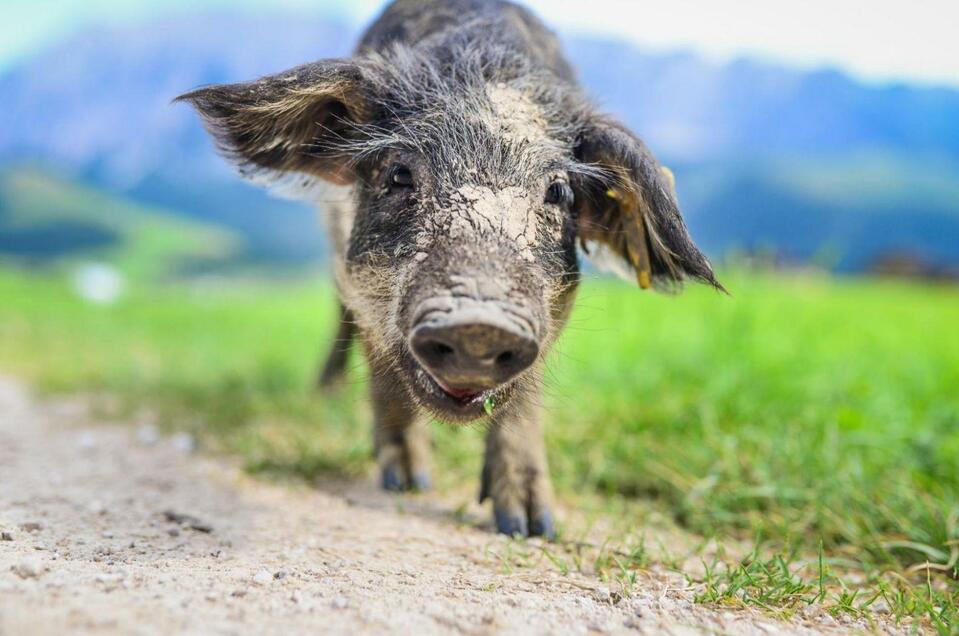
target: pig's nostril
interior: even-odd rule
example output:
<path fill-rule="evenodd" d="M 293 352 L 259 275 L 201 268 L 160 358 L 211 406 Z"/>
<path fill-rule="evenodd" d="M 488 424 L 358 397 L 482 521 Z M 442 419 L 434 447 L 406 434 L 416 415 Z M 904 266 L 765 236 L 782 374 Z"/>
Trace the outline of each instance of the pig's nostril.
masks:
<path fill-rule="evenodd" d="M 411 338 L 410 343 L 413 353 L 430 372 L 438 372 L 454 365 L 457 358 L 457 350 L 454 343 L 449 342 L 444 338 L 438 338 L 436 333 L 431 333 L 427 330 L 418 330 Z"/>
<path fill-rule="evenodd" d="M 439 342 L 434 342 L 431 346 L 433 353 L 438 357 L 444 357 L 454 354 L 454 349 L 450 346 L 445 343 Z"/>

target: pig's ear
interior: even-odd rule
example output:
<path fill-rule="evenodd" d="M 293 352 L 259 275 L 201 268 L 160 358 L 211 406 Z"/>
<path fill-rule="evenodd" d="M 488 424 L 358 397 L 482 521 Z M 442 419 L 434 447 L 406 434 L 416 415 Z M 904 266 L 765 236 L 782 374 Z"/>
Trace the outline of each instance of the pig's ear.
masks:
<path fill-rule="evenodd" d="M 607 251 L 630 268 L 643 290 L 652 287 L 673 288 L 689 277 L 723 290 L 706 258 L 692 241 L 678 207 L 671 173 L 661 166 L 643 142 L 618 122 L 595 116 L 583 128 L 576 145 L 576 158 L 584 170 L 573 177 L 576 200 L 578 236 L 587 253 Z"/>
<path fill-rule="evenodd" d="M 222 154 L 235 163 L 243 176 L 259 181 L 284 182 L 292 175 L 303 175 L 345 185 L 355 179 L 348 155 L 342 149 L 363 123 L 371 117 L 369 101 L 360 69 L 348 60 L 324 60 L 251 82 L 204 87 L 177 97 L 175 101 L 189 102 L 197 109 Z"/>

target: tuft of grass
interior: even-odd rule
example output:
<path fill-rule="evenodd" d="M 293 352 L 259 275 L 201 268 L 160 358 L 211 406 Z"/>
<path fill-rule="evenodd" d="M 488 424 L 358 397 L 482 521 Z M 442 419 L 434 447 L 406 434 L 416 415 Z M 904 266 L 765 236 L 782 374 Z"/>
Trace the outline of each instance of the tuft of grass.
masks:
<path fill-rule="evenodd" d="M 866 582 L 852 583 L 828 566 L 821 554 L 816 571 L 813 563 L 802 559 L 794 552 L 763 556 L 763 551 L 757 548 L 746 558 L 738 562 L 716 561 L 704 564 L 705 575 L 698 577 L 689 577 L 690 584 L 697 588 L 696 602 L 727 607 L 758 607 L 787 620 L 798 612 L 804 615 L 825 612 L 834 615 L 844 614 L 874 620 L 874 613 L 888 613 L 899 619 L 916 619 L 929 625 L 940 634 L 952 634 L 958 617 L 954 594 L 937 592 L 928 579 L 925 590 L 898 575 L 874 577 Z"/>

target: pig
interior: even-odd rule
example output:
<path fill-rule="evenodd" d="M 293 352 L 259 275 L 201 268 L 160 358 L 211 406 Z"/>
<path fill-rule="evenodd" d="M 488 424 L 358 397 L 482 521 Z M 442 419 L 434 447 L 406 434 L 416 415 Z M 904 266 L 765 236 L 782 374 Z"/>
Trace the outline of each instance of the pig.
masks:
<path fill-rule="evenodd" d="M 581 88 L 556 36 L 528 10 L 502 0 L 395 0 L 368 29 L 351 58 L 321 60 L 250 82 L 199 88 L 178 98 L 196 108 L 222 154 L 248 179 L 321 204 L 328 222 L 340 308 L 338 333 L 321 379 L 331 385 L 343 374 L 350 341 L 359 341 L 369 367 L 375 455 L 383 488 L 393 491 L 430 487 L 429 423 L 435 420 L 456 424 L 482 421 L 488 425 L 479 501 L 492 500 L 496 530 L 509 535 L 555 537 L 553 497 L 542 433 L 540 397 L 544 360 L 569 318 L 580 277 L 580 255 L 619 263 L 645 288 L 673 289 L 689 278 L 722 289 L 709 262 L 693 242 L 679 210 L 668 171 L 661 167 L 642 140 L 623 124 L 598 110 Z"/>

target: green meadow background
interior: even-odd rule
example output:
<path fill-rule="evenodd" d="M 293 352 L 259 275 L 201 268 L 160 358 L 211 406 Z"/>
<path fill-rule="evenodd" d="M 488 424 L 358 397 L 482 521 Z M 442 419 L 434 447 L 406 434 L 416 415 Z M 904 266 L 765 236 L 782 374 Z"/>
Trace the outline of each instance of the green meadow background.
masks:
<path fill-rule="evenodd" d="M 634 546 L 628 557 L 593 563 L 601 574 L 622 582 L 654 563 L 683 570 L 683 559 L 637 551 L 645 532 L 638 506 L 657 511 L 690 536 L 741 548 L 702 554 L 702 567 L 688 569 L 704 603 L 759 605 L 770 611 L 787 613 L 816 602 L 835 612 L 867 613 L 878 602 L 899 617 L 949 633 L 956 613 L 959 536 L 959 289 L 952 285 L 833 276 L 812 270 L 775 273 L 728 265 L 720 273 L 730 297 L 696 286 L 675 297 L 644 293 L 628 284 L 587 275 L 570 326 L 548 362 L 545 402 L 549 458 L 559 497 L 570 508 L 597 506 L 626 522 L 608 540 Z M 9 254 L 0 263 L 0 372 L 24 378 L 44 394 L 86 394 L 105 403 L 104 414 L 127 422 L 129 414 L 149 409 L 167 430 L 187 430 L 210 450 L 239 456 L 252 472 L 310 481 L 323 474 L 352 479 L 368 473 L 371 450 L 363 363 L 354 355 L 349 383 L 336 393 L 322 395 L 313 388 L 318 364 L 332 336 L 335 308 L 331 286 L 323 274 L 264 279 L 260 272 L 208 269 L 215 259 L 228 259 L 235 242 L 227 232 L 82 189 L 30 171 L 5 174 L 2 184 L 6 228 L 42 228 L 39 220 L 99 219 L 114 240 L 60 255 Z M 476 480 L 481 460 L 482 426 L 462 429 L 436 423 L 437 480 L 441 494 Z M 78 265 L 92 261 L 110 263 L 124 283 L 116 303 L 98 304 L 82 299 L 73 281 Z M 574 531 L 567 530 L 549 555 L 565 571 Z"/>

